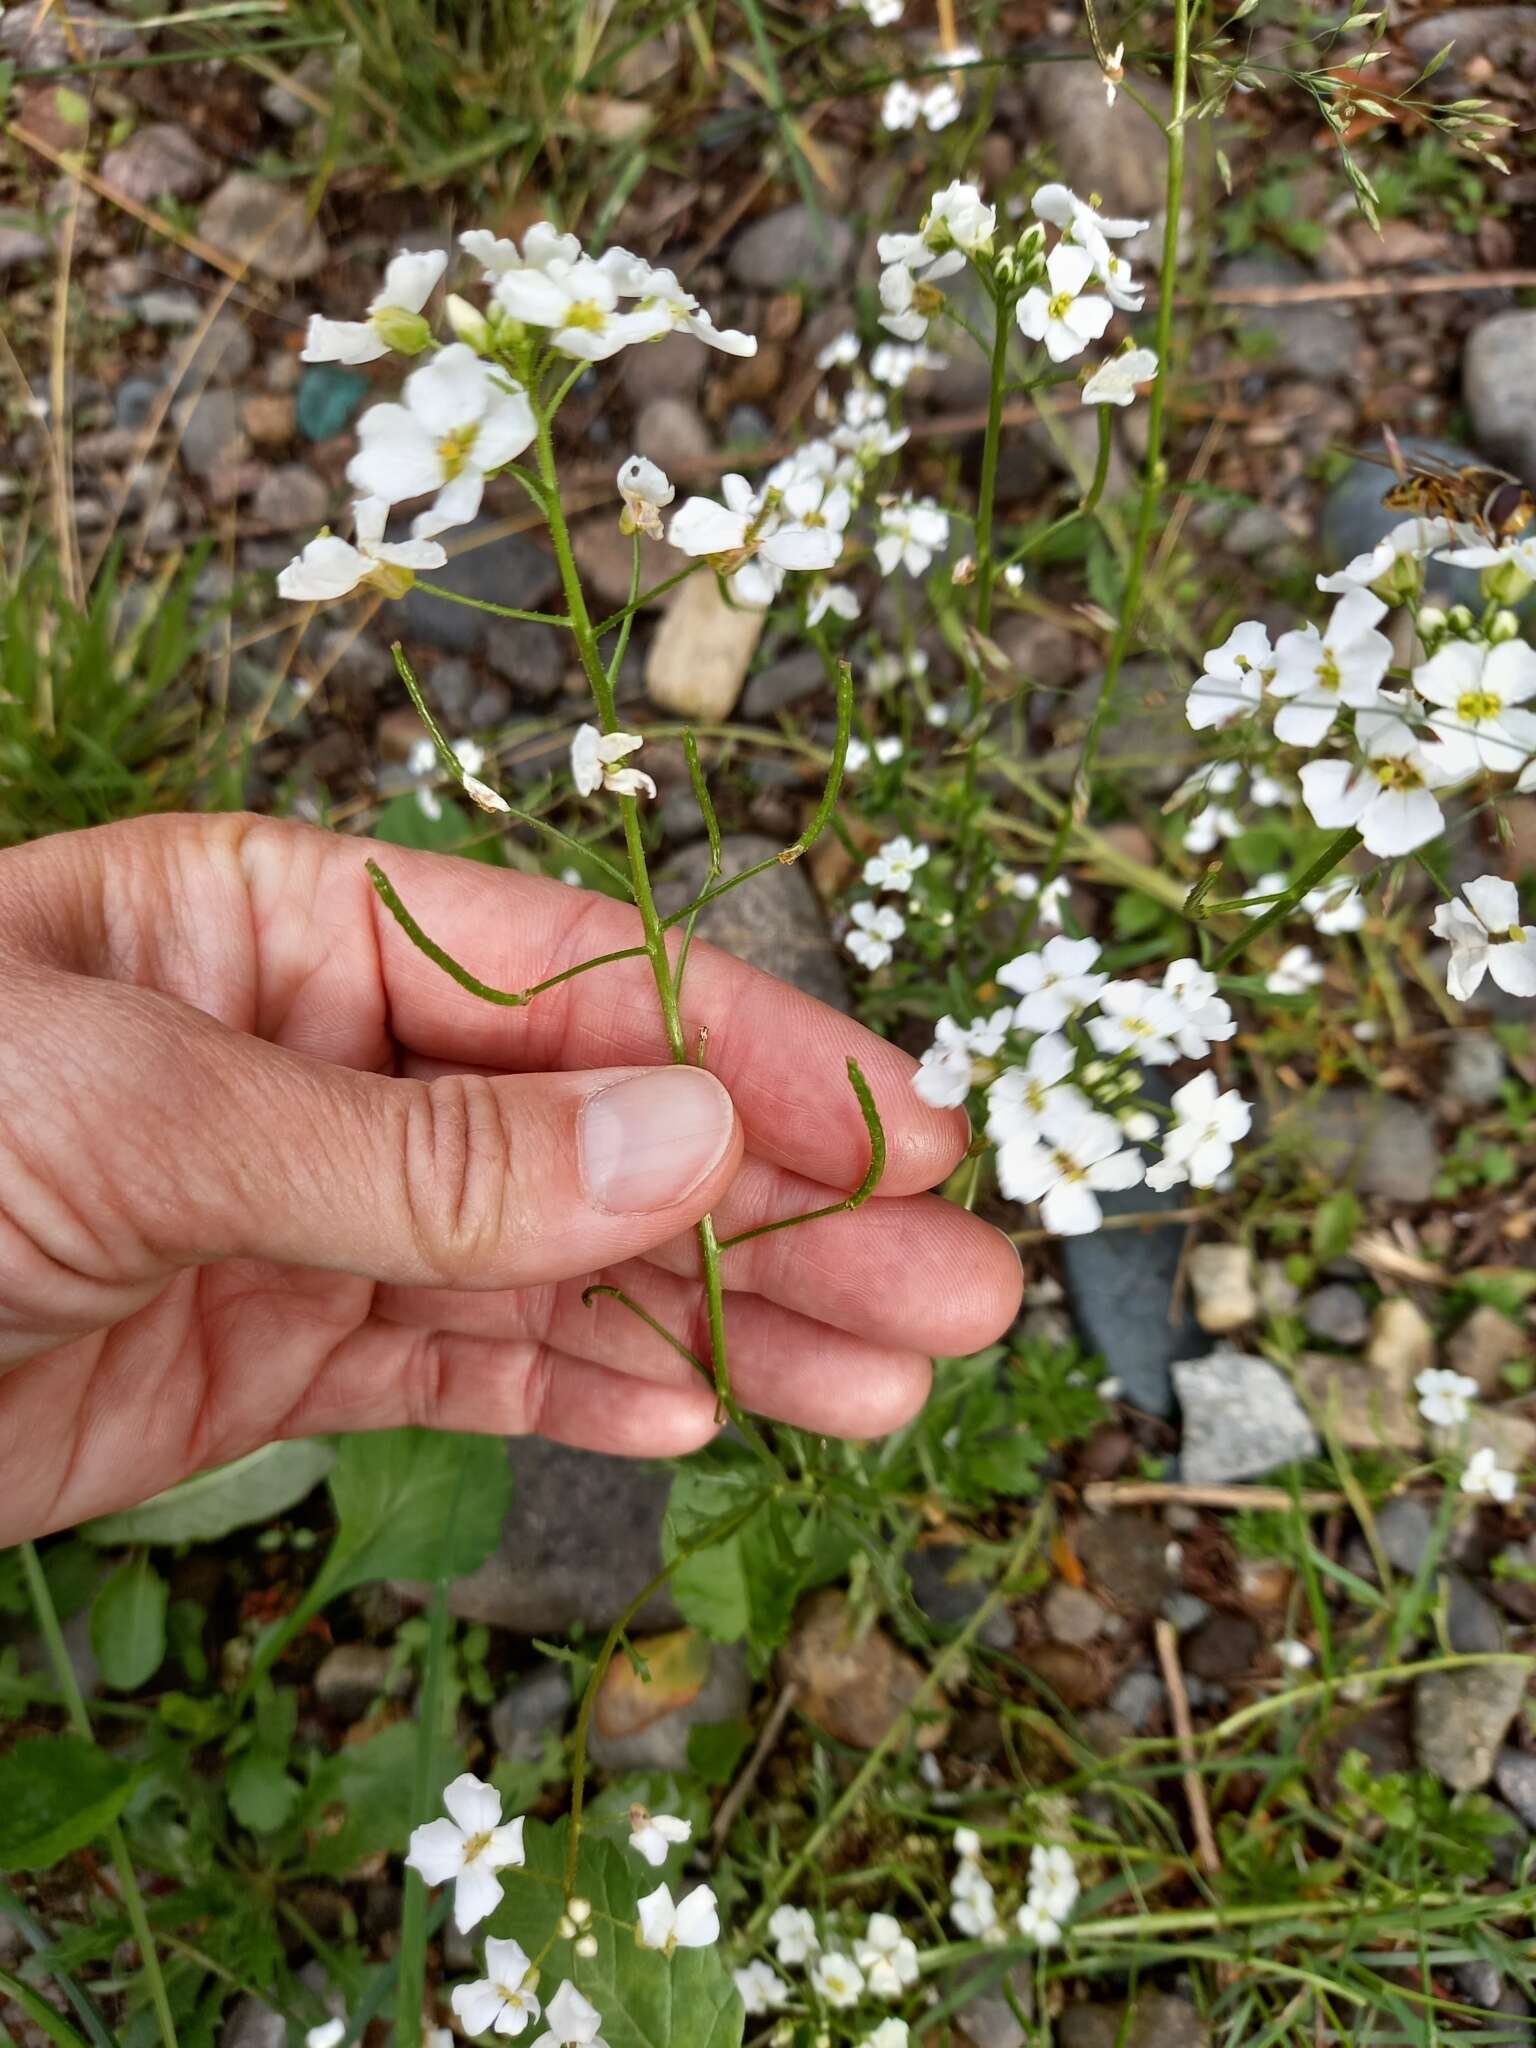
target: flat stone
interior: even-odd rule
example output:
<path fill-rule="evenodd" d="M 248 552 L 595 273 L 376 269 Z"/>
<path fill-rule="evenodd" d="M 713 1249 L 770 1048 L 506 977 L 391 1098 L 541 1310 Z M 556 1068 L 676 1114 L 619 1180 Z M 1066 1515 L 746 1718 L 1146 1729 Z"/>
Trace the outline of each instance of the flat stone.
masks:
<path fill-rule="evenodd" d="M 137 42 L 137 28 L 82 0 L 71 0 L 66 12 L 49 0 L 25 0 L 0 12 L 0 52 L 31 68 L 46 70 L 89 59 L 128 52 Z"/>
<path fill-rule="evenodd" d="M 1330 570 L 1369 550 L 1409 514 L 1383 505 L 1382 498 L 1395 482 L 1391 469 L 1357 458 L 1338 477 L 1325 501 L 1321 520 L 1322 560 Z M 1437 562 L 1427 566 L 1428 587 L 1451 601 L 1481 607 L 1478 572 Z M 1458 467 L 1484 459 L 1463 445 L 1423 436 L 1399 435 L 1399 440 L 1410 460 L 1417 454 L 1433 455 Z"/>
<path fill-rule="evenodd" d="M 682 1772 L 688 1769 L 688 1743 L 692 1728 L 742 1718 L 750 1704 L 751 1688 L 743 1654 L 736 1646 L 711 1645 L 709 1675 L 694 1698 L 642 1726 L 621 1734 L 605 1734 L 595 1718 L 589 1737 L 589 1756 L 598 1767 L 612 1771 L 645 1771 Z"/>
<path fill-rule="evenodd" d="M 143 376 L 132 376 L 124 379 L 115 390 L 113 406 L 114 424 L 121 429 L 135 431 L 141 429 L 161 397 L 163 386 L 157 378 Z"/>
<path fill-rule="evenodd" d="M 188 358 L 184 380 L 195 387 L 198 383 L 235 384 L 244 377 L 254 361 L 255 346 L 249 324 L 227 309 L 217 315 Z"/>
<path fill-rule="evenodd" d="M 198 195 L 211 180 L 216 166 L 185 127 L 172 123 L 152 123 L 136 131 L 127 141 L 107 153 L 100 166 L 100 179 L 115 192 L 141 205 L 155 206 L 166 198 L 184 200 Z"/>
<path fill-rule="evenodd" d="M 1223 309 L 1254 347 L 1265 346 L 1249 359 L 1263 372 L 1288 374 L 1322 381 L 1349 382 L 1360 366 L 1363 343 L 1358 321 L 1350 310 L 1331 304 L 1303 301 L 1284 305 L 1238 306 Z M 1231 258 L 1217 272 L 1220 290 L 1246 290 L 1271 287 L 1288 288 L 1314 282 L 1314 272 L 1281 252 L 1262 251 Z"/>
<path fill-rule="evenodd" d="M 48 260 L 52 253 L 52 244 L 46 236 L 32 228 L 12 222 L 0 222 L 0 274 Z"/>
<path fill-rule="evenodd" d="M 571 1673 L 565 1666 L 549 1660 L 499 1698 L 490 1711 L 490 1727 L 499 1757 L 512 1762 L 532 1762 L 541 1754 L 545 1735 L 561 1731 L 572 1711 Z"/>
<path fill-rule="evenodd" d="M 1190 1484 L 1217 1484 L 1258 1477 L 1297 1460 L 1316 1455 L 1319 1441 L 1289 1382 L 1270 1361 L 1251 1355 L 1219 1350 L 1206 1357 L 1174 1362 L 1171 1373 L 1184 1418 L 1179 1472 Z"/>
<path fill-rule="evenodd" d="M 624 388 L 637 408 L 643 409 L 647 403 L 663 397 L 693 397 L 703 385 L 712 353 L 696 336 L 674 331 L 650 343 L 625 349 L 621 360 L 620 375 Z"/>
<path fill-rule="evenodd" d="M 1119 1382 L 1125 1403 L 1148 1414 L 1164 1417 L 1172 1413 L 1171 1362 L 1197 1349 L 1202 1335 L 1190 1308 L 1170 1316 L 1187 1234 L 1183 1224 L 1160 1226 L 1153 1220 L 1145 1227 L 1098 1231 L 1061 1239 L 1058 1249 L 1073 1317 L 1086 1348 L 1102 1357 L 1105 1373 Z M 1180 1189 L 1156 1192 L 1143 1186 L 1100 1195 L 1105 1216 L 1144 1215 L 1155 1220 L 1158 1211 L 1180 1207 Z"/>
<path fill-rule="evenodd" d="M 328 252 L 324 236 L 309 218 L 305 183 L 280 183 L 239 171 L 226 178 L 206 202 L 198 221 L 198 237 L 234 260 L 279 283 L 314 277 L 326 263 Z"/>
<path fill-rule="evenodd" d="M 1473 1583 L 1460 1573 L 1452 1571 L 1446 1574 L 1447 1605 L 1446 1612 L 1447 1636 L 1452 1650 L 1459 1654 L 1483 1654 L 1501 1651 L 1506 1646 L 1505 1630 L 1498 1611 Z"/>
<path fill-rule="evenodd" d="M 489 667 L 515 685 L 521 695 L 537 703 L 546 703 L 558 695 L 566 669 L 568 651 L 574 645 L 561 630 L 541 623 L 490 618 L 485 635 L 484 655 Z"/>
<path fill-rule="evenodd" d="M 1023 71 L 1022 80 L 1030 116 L 1029 137 L 1031 147 L 1048 143 L 1063 180 L 1079 194 L 1100 194 L 1104 212 L 1152 218 L 1162 210 L 1165 186 L 1165 153 L 1158 132 L 1148 124 L 1146 135 L 1131 148 L 1119 108 L 1107 106 L 1102 77 L 1090 58 L 1082 62 L 1054 62 Z M 1154 83 L 1148 100 L 1161 118 L 1167 107 L 1166 97 Z"/>
<path fill-rule="evenodd" d="M 1384 1555 L 1394 1571 L 1409 1577 L 1417 1573 L 1434 1537 L 1434 1517 L 1423 1502 L 1412 1496 L 1404 1495 L 1390 1499 L 1376 1514 L 1376 1532 Z"/>
<path fill-rule="evenodd" d="M 992 1574 L 975 1572 L 973 1551 L 966 1545 L 937 1542 L 919 1546 L 907 1554 L 906 1564 L 914 1599 L 930 1622 L 940 1629 L 953 1630 L 963 1626 L 986 1600 L 995 1582 Z M 979 1638 L 997 1649 L 1011 1649 L 1016 1635 L 1015 1623 L 1005 1607 L 998 1607 L 982 1626 Z"/>
<path fill-rule="evenodd" d="M 1166 1558 L 1167 1536 L 1159 1523 L 1129 1512 L 1117 1512 L 1082 1523 L 1076 1534 L 1077 1551 L 1092 1584 L 1117 1607 L 1134 1616 L 1150 1616 L 1159 1613 L 1174 1584 Z"/>
<path fill-rule="evenodd" d="M 1357 1289 L 1344 1283 L 1335 1282 L 1323 1286 L 1307 1297 L 1302 1304 L 1303 1322 L 1311 1335 L 1347 1348 L 1356 1348 L 1364 1344 L 1370 1333 L 1370 1316 L 1363 1298 Z"/>
<path fill-rule="evenodd" d="M 1454 97 L 1463 88 L 1458 84 L 1441 85 L 1443 80 L 1460 81 L 1470 58 L 1485 58 L 1494 66 L 1511 69 L 1529 62 L 1530 53 L 1536 46 L 1536 6 L 1523 3 L 1459 7 L 1429 15 L 1404 25 L 1400 37 L 1405 52 L 1417 63 L 1426 64 L 1448 43 L 1452 45 L 1451 58 L 1429 83 L 1432 94 L 1440 86 L 1444 97 Z"/>
<path fill-rule="evenodd" d="M 1472 1107 L 1483 1107 L 1497 1101 L 1509 1070 L 1506 1055 L 1491 1032 L 1480 1030 L 1462 1030 L 1455 1035 L 1446 1060 L 1443 1081 L 1446 1093 L 1457 1101 Z"/>
<path fill-rule="evenodd" d="M 246 1994 L 237 2001 L 221 2024 L 219 2032 L 219 2048 L 287 2048 L 287 2023 L 284 2015 L 253 1995 Z"/>
<path fill-rule="evenodd" d="M 458 547 L 444 567 L 431 573 L 430 581 L 474 599 L 523 610 L 545 610 L 559 588 L 559 573 L 551 553 L 519 534 L 494 537 L 495 523 L 484 519 L 454 532 L 448 539 Z M 408 643 L 417 640 L 455 654 L 473 654 L 486 645 L 492 615 L 412 588 L 399 606 L 400 637 Z"/>
<path fill-rule="evenodd" d="M 1188 1272 L 1195 1299 L 1196 1318 L 1203 1330 L 1215 1334 L 1227 1334 L 1255 1320 L 1260 1310 L 1254 1287 L 1252 1257 L 1247 1247 L 1241 1244 L 1213 1243 L 1196 1246 L 1188 1258 Z"/>
<path fill-rule="evenodd" d="M 699 914 L 698 934 L 748 963 L 789 982 L 835 1008 L 848 1012 L 851 1005 L 840 957 L 828 931 L 821 907 L 801 864 L 778 866 L 723 896 Z M 707 843 L 686 847 L 667 867 L 656 888 L 656 900 L 665 916 L 693 899 L 704 887 L 709 858 Z M 781 842 L 752 834 L 730 834 L 722 840 L 722 875 L 727 878 L 781 851 Z"/>
<path fill-rule="evenodd" d="M 1536 310 L 1521 309 L 1500 313 L 1479 323 L 1468 337 L 1462 363 L 1463 396 L 1477 446 L 1530 483 L 1536 483 L 1536 388 L 1531 369 L 1536 360 Z"/>
<path fill-rule="evenodd" d="M 1050 1590 L 1043 1605 L 1042 1615 L 1047 1629 L 1054 1640 L 1065 1644 L 1083 1646 L 1097 1639 L 1103 1632 L 1107 1617 L 1105 1610 L 1089 1591 L 1058 1581 Z"/>
<path fill-rule="evenodd" d="M 782 656 L 750 677 L 741 700 L 741 715 L 751 721 L 765 721 L 774 717 L 778 712 L 811 696 L 827 686 L 826 672 L 820 655 L 815 649 L 801 649 Z"/>
<path fill-rule="evenodd" d="M 176 408 L 180 435 L 180 453 L 183 464 L 195 476 L 206 482 L 243 460 L 249 454 L 249 443 L 240 420 L 239 401 L 233 392 L 222 389 L 207 389 L 189 404 L 184 403 Z"/>
<path fill-rule="evenodd" d="M 646 692 L 659 708 L 702 723 L 720 723 L 731 717 L 766 620 L 764 612 L 728 603 L 715 576 L 705 571 L 691 577 L 672 593 L 650 648 L 645 671 Z"/>
<path fill-rule="evenodd" d="M 1155 1716 L 1162 1712 L 1166 1704 L 1166 1690 L 1160 1677 L 1149 1668 L 1128 1672 L 1112 1693 L 1108 1703 L 1109 1711 L 1122 1720 L 1137 1734 L 1144 1732 Z"/>
<path fill-rule="evenodd" d="M 814 1594 L 802 1604 L 790 1637 L 779 1655 L 780 1676 L 801 1686 L 800 1710 L 824 1732 L 856 1749 L 871 1750 L 902 1717 L 924 1682 L 923 1669 L 876 1625 L 859 1630 L 846 1595 L 831 1589 Z M 941 1716 L 916 1723 L 912 1735 L 918 1749 L 931 1750 L 943 1742 L 947 1725 Z"/>
<path fill-rule="evenodd" d="M 1481 1304 L 1474 1308 L 1450 1339 L 1446 1349 L 1447 1365 L 1475 1380 L 1482 1398 L 1497 1401 L 1508 1394 L 1503 1371 L 1507 1365 L 1531 1360 L 1531 1339 L 1526 1331 L 1491 1305 Z"/>
<path fill-rule="evenodd" d="M 398 1665 L 389 1650 L 381 1646 L 355 1643 L 339 1645 L 327 1653 L 316 1671 L 314 1681 L 316 1695 L 322 1706 L 346 1721 L 360 1719 L 380 1698 L 405 1699 L 413 1688 L 409 1665 Z"/>
<path fill-rule="evenodd" d="M 256 521 L 284 530 L 312 531 L 326 522 L 331 506 L 331 491 L 323 478 L 304 463 L 281 464 L 268 471 L 257 488 L 252 509 Z"/>
<path fill-rule="evenodd" d="M 1268 1121 L 1268 1135 L 1329 1183 L 1352 1186 L 1359 1194 L 1380 1196 L 1410 1205 L 1430 1200 L 1440 1159 L 1432 1115 L 1415 1103 L 1362 1088 L 1336 1087 L 1315 1098 L 1299 1098 Z"/>
<path fill-rule="evenodd" d="M 663 394 L 647 402 L 635 421 L 632 437 L 634 450 L 660 466 L 671 475 L 673 469 L 697 462 L 711 454 L 714 444 L 710 431 L 694 405 L 681 395 Z"/>
<path fill-rule="evenodd" d="M 733 280 L 752 289 L 775 291 L 793 284 L 826 289 L 850 280 L 854 246 L 853 230 L 843 218 L 823 213 L 814 217 L 807 207 L 796 204 L 753 221 L 733 242 L 727 264 Z"/>
<path fill-rule="evenodd" d="M 1493 1775 L 1504 1738 L 1525 1696 L 1526 1674 L 1522 1666 L 1491 1664 L 1423 1674 L 1415 1683 L 1413 1700 L 1414 1740 L 1420 1764 L 1454 1792 L 1467 1792 L 1487 1784 Z"/>
<path fill-rule="evenodd" d="M 1342 1445 L 1351 1449 L 1375 1449 L 1386 1447 L 1412 1452 L 1423 1444 L 1423 1424 L 1411 1395 L 1392 1378 L 1365 1363 L 1334 1353 L 1304 1352 L 1297 1363 L 1297 1380 L 1324 1421 L 1337 1428 Z"/>
<path fill-rule="evenodd" d="M 1494 1782 L 1501 1797 L 1528 1828 L 1536 1829 L 1536 1755 L 1513 1748 L 1505 1748 L 1499 1753 L 1494 1772 Z"/>
<path fill-rule="evenodd" d="M 1082 2003 L 1065 2007 L 1054 2030 L 1061 2048 L 1207 2048 L 1210 2033 L 1194 2007 L 1188 2001 L 1160 1991 L 1141 1990 L 1128 2016 L 1125 2004 L 1105 2005 Z"/>
<path fill-rule="evenodd" d="M 1018 1964 L 1007 1974 L 1011 1998 L 996 1990 L 980 1990 L 960 2002 L 952 2011 L 952 2023 L 972 2048 L 1023 2048 L 1029 2038 L 1018 2017 L 1019 2010 L 1030 2016 L 1034 2009 L 1033 1973 L 1027 1964 Z M 955 1982 L 961 1982 L 972 1972 L 994 1984 L 997 1973 L 982 1960 L 976 1965 L 955 1971 Z"/>

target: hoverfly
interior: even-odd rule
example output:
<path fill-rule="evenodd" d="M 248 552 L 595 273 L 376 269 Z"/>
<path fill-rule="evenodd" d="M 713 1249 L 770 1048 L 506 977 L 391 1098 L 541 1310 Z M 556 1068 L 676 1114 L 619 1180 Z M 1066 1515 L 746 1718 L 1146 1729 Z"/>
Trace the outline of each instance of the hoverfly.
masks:
<path fill-rule="evenodd" d="M 1395 470 L 1398 480 L 1383 496 L 1383 506 L 1472 526 L 1493 544 L 1519 539 L 1536 519 L 1536 499 L 1519 478 L 1489 463 L 1458 466 L 1427 452 L 1407 454 L 1389 427 L 1382 428 L 1386 454 L 1356 450 L 1361 458 Z"/>

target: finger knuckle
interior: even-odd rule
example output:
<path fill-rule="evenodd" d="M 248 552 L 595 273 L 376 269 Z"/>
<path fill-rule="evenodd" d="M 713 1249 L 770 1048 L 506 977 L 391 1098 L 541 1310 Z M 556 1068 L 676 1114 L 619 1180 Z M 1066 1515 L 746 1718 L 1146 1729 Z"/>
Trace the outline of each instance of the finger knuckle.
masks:
<path fill-rule="evenodd" d="M 413 1237 L 427 1272 L 440 1284 L 470 1284 L 492 1280 L 509 1231 L 508 1192 L 513 1163 L 511 1137 L 492 1083 L 483 1076 L 449 1076 L 413 1086 L 402 1125 L 404 1195 Z"/>

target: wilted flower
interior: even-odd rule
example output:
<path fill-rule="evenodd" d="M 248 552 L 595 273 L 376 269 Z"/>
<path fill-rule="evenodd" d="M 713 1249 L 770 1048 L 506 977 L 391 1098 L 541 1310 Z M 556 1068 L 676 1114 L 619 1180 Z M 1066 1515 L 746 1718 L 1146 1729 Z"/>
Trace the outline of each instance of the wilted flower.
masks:
<path fill-rule="evenodd" d="M 1464 886 L 1465 904 L 1457 898 L 1437 908 L 1430 929 L 1435 936 L 1450 942 L 1451 956 L 1447 970 L 1448 992 L 1458 1001 L 1470 1000 L 1487 972 L 1504 992 L 1518 996 L 1536 996 L 1536 929 L 1521 926 L 1517 888 L 1506 879 L 1485 875 Z"/>
<path fill-rule="evenodd" d="M 570 756 L 573 779 L 580 794 L 589 796 L 601 788 L 620 795 L 656 797 L 656 787 L 651 777 L 636 768 L 622 768 L 618 764 L 641 747 L 643 741 L 640 735 L 621 732 L 603 734 L 591 723 L 582 723 L 571 742 Z"/>
<path fill-rule="evenodd" d="M 413 583 L 417 572 L 443 567 L 448 559 L 440 542 L 426 538 L 386 544 L 383 539 L 389 507 L 382 498 L 368 497 L 357 500 L 353 508 L 355 541 L 351 544 L 325 531 L 313 539 L 278 575 L 276 588 L 280 597 L 300 601 L 326 601 L 346 596 L 365 582 L 398 596 Z"/>
<path fill-rule="evenodd" d="M 685 1819 L 664 1813 L 652 1814 L 642 1806 L 636 1805 L 630 1809 L 630 1847 L 653 1867 L 661 1867 L 666 1861 L 672 1847 L 689 1840 L 693 1825 Z"/>
<path fill-rule="evenodd" d="M 1122 407 L 1131 405 L 1137 395 L 1137 387 L 1156 378 L 1159 366 L 1156 352 L 1145 348 L 1138 348 L 1110 357 L 1084 382 L 1081 399 L 1086 403 L 1111 403 Z"/>
<path fill-rule="evenodd" d="M 662 537 L 661 509 L 671 504 L 676 490 L 662 469 L 642 456 L 632 455 L 619 469 L 616 481 L 623 505 L 620 521 L 621 531 L 627 535 L 643 533 L 657 539 Z"/>

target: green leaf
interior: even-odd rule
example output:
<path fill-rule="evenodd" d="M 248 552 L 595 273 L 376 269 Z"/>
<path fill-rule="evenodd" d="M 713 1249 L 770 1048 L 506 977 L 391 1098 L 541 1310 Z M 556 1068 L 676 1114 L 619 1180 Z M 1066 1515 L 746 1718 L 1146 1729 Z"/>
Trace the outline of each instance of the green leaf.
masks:
<path fill-rule="evenodd" d="M 593 1915 L 587 1930 L 597 1943 L 597 1955 L 578 1959 L 569 1940 L 554 1938 L 564 1907 L 565 1820 L 553 1828 L 531 1819 L 525 1826 L 526 1869 L 502 1874 L 507 1894 L 486 1927 L 487 1933 L 516 1939 L 530 1956 L 541 1955 L 541 1995 L 547 1997 L 563 1979 L 570 1979 L 603 2016 L 603 2038 L 610 2048 L 736 2048 L 743 2035 L 744 2011 L 719 1947 L 679 1950 L 670 1957 L 639 1946 L 632 1932 L 639 1894 L 655 1889 L 656 1873 L 606 1842 L 583 1835 L 576 1870 L 576 1893 L 592 1902 Z"/>
<path fill-rule="evenodd" d="M 301 1501 L 330 1469 L 336 1450 L 327 1439 L 304 1439 L 272 1443 L 230 1464 L 202 1472 L 135 1508 L 85 1524 L 81 1532 L 92 1543 L 111 1546 L 127 1543 L 167 1544 L 216 1541 L 235 1530 L 268 1521 Z"/>
<path fill-rule="evenodd" d="M 227 1775 L 226 1792 L 230 1808 L 241 1825 L 256 1833 L 272 1833 L 285 1826 L 293 1814 L 301 1794 L 301 1788 L 287 1772 L 278 1756 L 262 1751 L 254 1751 L 235 1760 Z"/>
<path fill-rule="evenodd" d="M 347 1437 L 341 1444 L 329 1483 L 340 1527 L 321 1574 L 326 1598 L 367 1581 L 396 1578 L 426 1580 L 464 1576 L 482 1565 L 497 1544 L 511 1493 L 511 1473 L 502 1438 L 406 1429 Z"/>
<path fill-rule="evenodd" d="M 1313 1219 L 1312 1248 L 1314 1257 L 1323 1262 L 1342 1256 L 1353 1242 L 1361 1224 L 1361 1209 L 1357 1197 L 1349 1189 L 1343 1189 L 1326 1198 L 1319 1206 Z"/>
<path fill-rule="evenodd" d="M 80 1736 L 65 1734 L 21 1741 L 0 1760 L 0 1870 L 45 1870 L 102 1835 L 123 1809 L 137 1779 L 134 1770 Z"/>
<path fill-rule="evenodd" d="M 403 1853 L 411 1825 L 409 1790 L 415 1771 L 417 1731 L 413 1723 L 400 1720 L 367 1741 L 344 1749 L 320 1764 L 310 1783 L 303 1816 L 308 1842 L 305 1868 L 316 1875 L 345 1877 L 365 1859 L 383 1853 Z M 460 1751 L 445 1741 L 433 1763 L 436 1782 L 448 1783 L 461 1769 Z"/>
<path fill-rule="evenodd" d="M 0 1970 L 0 1991 L 23 2011 L 57 2048 L 86 2048 L 83 2039 L 56 2010 L 29 1985 L 4 1970 Z"/>
<path fill-rule="evenodd" d="M 162 1664 L 166 1653 L 168 1588 L 145 1556 L 127 1561 L 107 1579 L 97 1596 L 90 1617 L 90 1640 L 104 1681 L 115 1690 L 132 1691 L 145 1683 Z"/>
<path fill-rule="evenodd" d="M 450 794 L 440 793 L 440 813 L 434 818 L 424 811 L 414 791 L 394 797 L 381 811 L 372 828 L 371 836 L 386 843 L 413 849 L 455 853 L 496 865 L 505 865 L 495 836 L 486 829 L 485 821 L 478 816 L 472 819 Z"/>
<path fill-rule="evenodd" d="M 687 1752 L 689 1769 L 711 1786 L 723 1786 L 732 1780 L 752 1740 L 752 1724 L 744 1719 L 733 1719 L 715 1723 L 697 1724 L 689 1730 Z"/>

